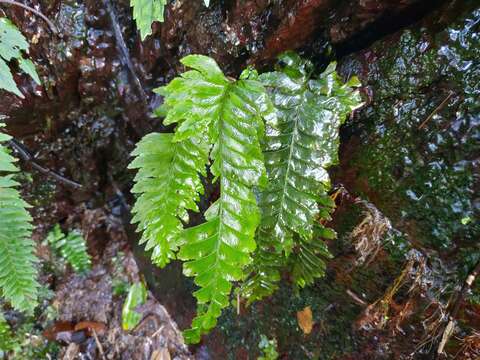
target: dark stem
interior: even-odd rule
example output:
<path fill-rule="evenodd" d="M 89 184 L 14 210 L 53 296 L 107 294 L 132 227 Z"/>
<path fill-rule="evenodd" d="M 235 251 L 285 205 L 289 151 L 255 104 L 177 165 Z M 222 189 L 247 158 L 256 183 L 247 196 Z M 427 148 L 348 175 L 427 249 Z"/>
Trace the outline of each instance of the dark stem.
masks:
<path fill-rule="evenodd" d="M 78 190 L 83 188 L 82 185 L 72 180 L 66 178 L 50 169 L 44 167 L 37 163 L 34 158 L 30 153 L 23 145 L 13 139 L 8 142 L 18 153 L 20 157 L 25 161 L 30 163 L 32 167 L 44 175 L 49 176 L 53 178 L 59 182 Z"/>
<path fill-rule="evenodd" d="M 31 12 L 44 20 L 48 25 L 53 33 L 58 34 L 58 30 L 51 20 L 48 19 L 44 14 L 37 10 L 27 5 L 21 3 L 14 0 L 0 0 L 0 3 L 3 3 L 12 5 L 20 7 L 26 10 Z"/>
<path fill-rule="evenodd" d="M 117 47 L 120 51 L 122 63 L 127 67 L 130 73 L 135 86 L 148 112 L 148 97 L 145 92 L 138 76 L 135 71 L 133 64 L 130 57 L 129 51 L 124 40 L 121 29 L 116 17 L 114 8 L 109 0 L 102 0 L 111 20 L 111 24 L 113 29 Z"/>

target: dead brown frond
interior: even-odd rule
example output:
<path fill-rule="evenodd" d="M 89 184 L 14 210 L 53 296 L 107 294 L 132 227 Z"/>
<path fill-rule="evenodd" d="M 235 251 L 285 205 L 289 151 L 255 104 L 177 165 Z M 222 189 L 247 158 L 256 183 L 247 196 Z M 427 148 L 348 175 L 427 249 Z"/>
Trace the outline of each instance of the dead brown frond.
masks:
<path fill-rule="evenodd" d="M 394 281 L 385 292 L 383 296 L 367 307 L 364 311 L 362 315 L 356 323 L 358 328 L 363 330 L 380 329 L 384 329 L 388 326 L 393 333 L 399 332 L 404 333 L 400 326 L 402 322 L 414 312 L 415 302 L 414 298 L 423 288 L 424 281 L 423 276 L 427 273 L 425 257 L 415 251 L 411 251 L 408 260 L 399 276 Z M 400 289 L 409 284 L 408 293 L 408 298 L 404 302 L 400 304 L 396 302 L 394 298 L 398 293 Z"/>
<path fill-rule="evenodd" d="M 476 360 L 480 359 L 480 331 L 476 331 L 474 330 L 471 335 L 469 335 L 460 340 L 461 342 L 461 348 L 456 354 L 454 358 L 456 360 Z"/>
<path fill-rule="evenodd" d="M 391 228 L 390 221 L 372 204 L 364 200 L 358 200 L 357 203 L 362 205 L 365 208 L 363 220 L 354 228 L 350 235 L 350 238 L 359 256 L 357 260 L 357 265 L 367 265 L 373 261 L 382 247 L 382 242 L 386 234 Z"/>

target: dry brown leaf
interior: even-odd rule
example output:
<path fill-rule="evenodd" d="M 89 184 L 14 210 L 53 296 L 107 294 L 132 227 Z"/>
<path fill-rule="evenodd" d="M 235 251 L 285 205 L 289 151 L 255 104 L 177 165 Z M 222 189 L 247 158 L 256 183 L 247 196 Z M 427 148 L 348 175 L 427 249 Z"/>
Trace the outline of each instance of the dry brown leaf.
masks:
<path fill-rule="evenodd" d="M 72 343 L 70 343 L 66 351 L 64 357 L 63 355 L 63 360 L 72 360 L 76 359 L 79 352 L 80 352 L 80 348 L 78 344 Z"/>
<path fill-rule="evenodd" d="M 297 321 L 299 326 L 302 330 L 305 335 L 307 335 L 311 333 L 313 326 L 313 318 L 312 311 L 310 306 L 306 306 L 303 310 L 297 312 Z"/>
<path fill-rule="evenodd" d="M 171 357 L 168 349 L 166 348 L 161 348 L 163 349 L 155 350 L 153 353 L 151 357 L 151 360 L 171 360 Z"/>

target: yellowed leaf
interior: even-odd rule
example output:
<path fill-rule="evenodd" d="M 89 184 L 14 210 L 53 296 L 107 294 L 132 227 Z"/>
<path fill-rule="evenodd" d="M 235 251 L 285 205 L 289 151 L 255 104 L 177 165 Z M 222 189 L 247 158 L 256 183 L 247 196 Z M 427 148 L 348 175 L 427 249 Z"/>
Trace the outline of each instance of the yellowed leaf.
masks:
<path fill-rule="evenodd" d="M 314 324 L 313 319 L 312 311 L 310 306 L 306 306 L 303 310 L 297 312 L 297 321 L 299 326 L 302 330 L 305 335 L 307 335 L 311 333 Z"/>

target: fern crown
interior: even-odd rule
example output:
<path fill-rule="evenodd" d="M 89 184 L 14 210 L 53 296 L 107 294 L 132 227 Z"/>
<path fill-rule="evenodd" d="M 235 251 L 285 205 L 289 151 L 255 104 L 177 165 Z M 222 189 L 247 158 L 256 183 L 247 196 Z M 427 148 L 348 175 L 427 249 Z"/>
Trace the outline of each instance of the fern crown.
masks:
<path fill-rule="evenodd" d="M 136 158 L 130 167 L 139 168 L 134 191 L 140 195 L 135 206 L 135 222 L 139 222 L 139 230 L 143 231 L 142 241 L 146 243 L 148 249 L 153 248 L 153 260 L 162 266 L 176 256 L 185 261 L 184 268 L 185 275 L 195 277 L 195 283 L 201 288 L 195 293 L 199 306 L 199 312 L 186 336 L 190 341 L 198 342 L 201 334 L 214 327 L 222 309 L 227 306 L 233 282 L 241 279 L 243 275 L 242 269 L 251 261 L 250 255 L 255 249 L 255 231 L 260 221 L 260 214 L 255 198 L 254 187 L 266 185 L 266 173 L 260 144 L 264 130 L 264 119 L 273 114 L 273 108 L 266 93 L 255 72 L 250 70 L 243 73 L 239 80 L 235 81 L 226 77 L 214 61 L 206 56 L 192 55 L 182 59 L 182 63 L 191 69 L 156 91 L 165 96 L 164 103 L 157 113 L 165 115 L 165 124 L 177 124 L 175 134 L 152 134 L 145 137 L 134 152 Z M 220 189 L 220 195 L 205 214 L 206 222 L 184 230 L 183 225 L 188 221 L 188 210 L 199 211 L 196 204 L 203 189 L 199 175 L 207 176 L 207 164 Z"/>

